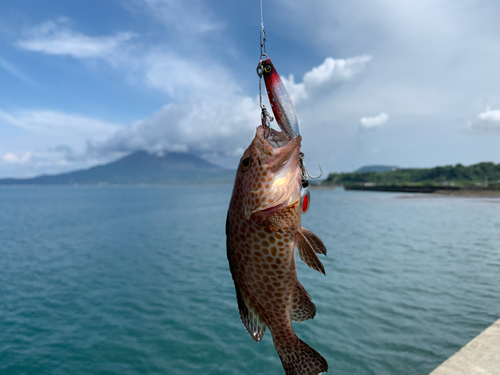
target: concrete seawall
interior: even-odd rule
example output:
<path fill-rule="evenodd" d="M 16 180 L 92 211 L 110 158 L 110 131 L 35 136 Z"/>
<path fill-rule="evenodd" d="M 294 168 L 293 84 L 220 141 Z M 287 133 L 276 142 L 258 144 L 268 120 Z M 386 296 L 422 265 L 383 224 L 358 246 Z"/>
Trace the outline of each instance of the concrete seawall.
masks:
<path fill-rule="evenodd" d="M 440 365 L 440 366 L 430 373 L 430 375 L 500 375 L 500 318 L 456 353 Z"/>

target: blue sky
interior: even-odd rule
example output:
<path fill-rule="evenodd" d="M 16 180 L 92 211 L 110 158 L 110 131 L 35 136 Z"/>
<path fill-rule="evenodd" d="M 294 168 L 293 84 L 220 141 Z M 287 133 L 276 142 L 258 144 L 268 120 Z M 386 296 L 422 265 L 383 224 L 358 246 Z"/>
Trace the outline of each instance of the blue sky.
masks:
<path fill-rule="evenodd" d="M 72 170 L 110 161 L 135 150 L 192 152 L 220 165 L 234 167 L 260 121 L 256 67 L 259 55 L 260 1 L 187 0 L 43 1 L 4 0 L 0 4 L 0 177 L 19 177 Z M 325 171 L 348 171 L 370 163 L 415 167 L 487 161 L 500 162 L 500 22 L 500 3 L 483 0 L 371 0 L 332 1 L 264 0 L 264 21 L 268 39 L 267 52 L 285 82 L 297 110 L 306 159 L 312 174 L 320 163 Z"/>

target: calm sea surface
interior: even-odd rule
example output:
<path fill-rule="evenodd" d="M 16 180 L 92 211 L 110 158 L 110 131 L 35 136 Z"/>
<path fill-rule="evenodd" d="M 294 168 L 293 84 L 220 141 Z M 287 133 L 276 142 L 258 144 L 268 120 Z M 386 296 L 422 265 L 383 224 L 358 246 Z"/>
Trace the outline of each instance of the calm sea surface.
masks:
<path fill-rule="evenodd" d="M 224 224 L 232 187 L 20 187 L 0 188 L 0 374 L 284 374 L 268 331 L 260 344 L 254 343 L 239 320 L 234 289 L 226 258 Z M 420 196 L 416 197 L 402 194 L 326 191 L 312 191 L 312 206 L 302 223 L 323 239 L 328 249 L 328 258 L 322 257 L 327 277 L 308 268 L 298 260 L 298 276 L 317 306 L 316 319 L 293 325 L 299 336 L 323 355 L 329 363 L 331 374 L 426 374 L 500 317 L 500 200 Z"/>

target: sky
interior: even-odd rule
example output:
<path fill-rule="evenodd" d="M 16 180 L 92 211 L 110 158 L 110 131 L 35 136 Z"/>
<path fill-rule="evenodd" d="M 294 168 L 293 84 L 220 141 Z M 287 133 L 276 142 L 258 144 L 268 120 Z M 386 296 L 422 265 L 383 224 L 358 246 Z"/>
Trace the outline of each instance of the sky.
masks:
<path fill-rule="evenodd" d="M 215 0 L 127 0 L 47 1 L 3 0 L 0 4 L 0 177 L 24 177 L 59 173 L 105 163 L 140 149 L 160 154 L 171 151 L 194 153 L 213 163 L 235 169 L 244 149 L 250 144 L 260 120 L 257 67 L 260 53 L 259 38 L 261 19 L 259 0 L 243 1 Z M 488 0 L 263 0 L 263 16 L 267 39 L 267 53 L 282 78 L 296 107 L 305 158 L 310 174 L 317 174 L 319 164 L 325 172 L 348 172 L 365 165 L 381 164 L 403 167 L 428 167 L 461 163 L 467 165 L 485 161 L 500 162 L 500 2 Z"/>

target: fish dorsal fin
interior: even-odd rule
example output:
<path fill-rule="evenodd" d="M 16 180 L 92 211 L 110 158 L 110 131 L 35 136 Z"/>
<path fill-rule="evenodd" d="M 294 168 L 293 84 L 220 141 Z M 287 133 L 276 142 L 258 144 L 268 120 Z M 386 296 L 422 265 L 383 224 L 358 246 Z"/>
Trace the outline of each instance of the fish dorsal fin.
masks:
<path fill-rule="evenodd" d="M 265 323 L 256 311 L 251 306 L 245 299 L 242 295 L 237 286 L 236 285 L 236 290 L 238 306 L 241 320 L 243 324 L 247 331 L 253 339 L 257 342 L 261 340 L 264 335 L 266 327 Z"/>
<path fill-rule="evenodd" d="M 304 228 L 301 230 L 297 231 L 296 237 L 297 241 L 297 246 L 300 258 L 307 265 L 311 268 L 325 274 L 324 268 L 316 253 L 321 249 L 317 247 L 315 242 L 310 241 L 308 240 L 312 237 L 308 235 L 307 238 L 302 231 Z M 323 248 L 326 253 L 326 249 L 323 244 Z M 311 234 L 313 233 L 309 231 Z M 319 242 L 320 241 L 318 237 Z"/>
<path fill-rule="evenodd" d="M 316 306 L 312 301 L 310 296 L 302 285 L 298 281 L 292 300 L 292 309 L 291 313 L 293 321 L 299 322 L 310 319 L 313 319 L 316 313 Z"/>

